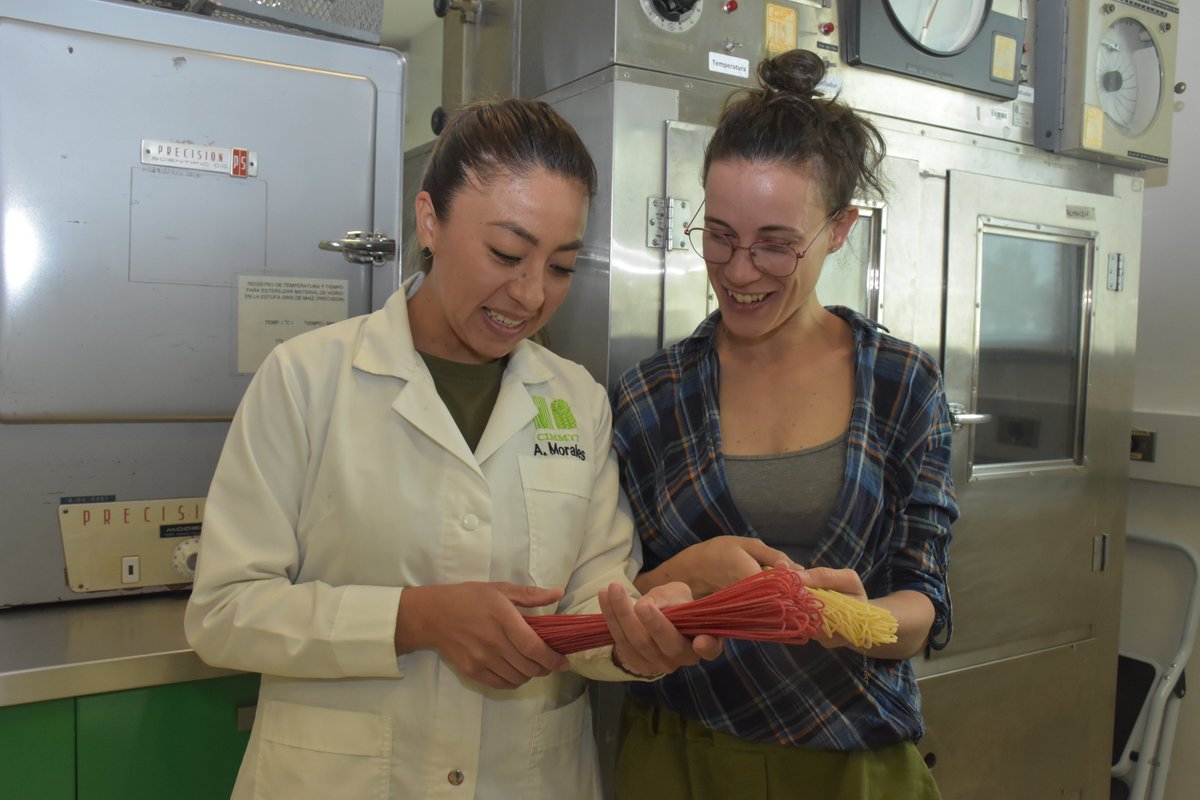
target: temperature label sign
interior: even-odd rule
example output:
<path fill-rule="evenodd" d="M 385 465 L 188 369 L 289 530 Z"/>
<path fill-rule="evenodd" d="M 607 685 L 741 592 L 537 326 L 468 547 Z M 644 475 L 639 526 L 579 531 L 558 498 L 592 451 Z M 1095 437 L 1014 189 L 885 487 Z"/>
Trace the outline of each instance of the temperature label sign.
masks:
<path fill-rule="evenodd" d="M 161 140 L 143 139 L 141 143 L 141 155 L 140 160 L 142 164 L 166 166 L 220 173 L 238 177 L 257 177 L 257 152 L 244 148 L 211 146 Z"/>

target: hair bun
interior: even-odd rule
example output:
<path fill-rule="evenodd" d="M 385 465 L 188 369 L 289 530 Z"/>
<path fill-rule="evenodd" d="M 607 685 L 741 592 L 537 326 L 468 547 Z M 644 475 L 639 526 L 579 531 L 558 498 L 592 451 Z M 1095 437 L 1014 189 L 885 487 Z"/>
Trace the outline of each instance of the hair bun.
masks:
<path fill-rule="evenodd" d="M 796 95 L 806 99 L 824 95 L 817 88 L 825 77 L 826 67 L 822 58 L 810 51 L 797 49 L 788 51 L 773 58 L 763 60 L 759 65 L 758 72 L 760 84 L 767 93 L 784 93 Z"/>

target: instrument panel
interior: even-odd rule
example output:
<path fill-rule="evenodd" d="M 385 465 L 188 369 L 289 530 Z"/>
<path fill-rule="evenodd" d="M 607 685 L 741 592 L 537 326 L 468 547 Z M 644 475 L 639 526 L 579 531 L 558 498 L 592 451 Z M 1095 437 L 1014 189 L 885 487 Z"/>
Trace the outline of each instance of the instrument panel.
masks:
<path fill-rule="evenodd" d="M 1175 64 L 1177 50 L 1179 5 L 1173 0 L 1045 0 L 1039 5 L 1037 21 L 1035 143 L 1045 150 L 1122 165 L 1142 167 L 1167 165 L 1170 153 Z"/>
<path fill-rule="evenodd" d="M 840 6 L 845 61 L 851 66 L 866 66 L 991 96 L 1012 100 L 1017 96 L 1026 23 L 1017 4 L 984 0 L 842 0 Z"/>

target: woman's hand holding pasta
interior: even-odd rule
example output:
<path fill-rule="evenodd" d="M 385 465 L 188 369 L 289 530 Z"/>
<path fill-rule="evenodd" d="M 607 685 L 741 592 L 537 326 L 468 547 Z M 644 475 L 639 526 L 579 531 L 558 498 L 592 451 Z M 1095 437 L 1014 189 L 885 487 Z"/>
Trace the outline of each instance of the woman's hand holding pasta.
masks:
<path fill-rule="evenodd" d="M 511 689 L 522 685 L 531 678 L 569 669 L 567 659 L 549 647 L 535 634 L 517 609 L 552 605 L 562 598 L 563 589 L 546 589 L 503 582 L 467 582 L 457 584 L 416 586 L 404 589 L 399 606 L 395 642 L 397 655 L 423 648 L 434 650 L 466 677 L 495 689 Z"/>
<path fill-rule="evenodd" d="M 680 582 L 671 582 L 654 588 L 634 603 L 624 586 L 614 583 L 598 595 L 607 635 L 614 645 L 614 661 L 623 669 L 635 675 L 646 677 L 672 672 L 680 667 L 696 663 L 702 659 L 711 659 L 720 654 L 722 647 L 719 639 L 704 635 L 689 637 L 679 632 L 663 612 L 691 601 L 692 595 L 687 585 Z"/>
<path fill-rule="evenodd" d="M 639 576 L 635 581 L 636 587 L 645 595 L 652 587 L 673 581 L 682 581 L 690 587 L 693 597 L 698 598 L 730 585 L 767 567 L 791 563 L 786 553 L 771 547 L 760 539 L 748 536 L 721 535 L 690 546 L 654 569 Z"/>

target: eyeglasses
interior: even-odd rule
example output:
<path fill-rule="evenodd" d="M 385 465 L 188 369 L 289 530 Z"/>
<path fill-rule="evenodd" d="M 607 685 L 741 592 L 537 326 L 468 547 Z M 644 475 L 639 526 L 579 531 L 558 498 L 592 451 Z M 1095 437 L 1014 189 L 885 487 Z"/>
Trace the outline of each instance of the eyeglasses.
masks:
<path fill-rule="evenodd" d="M 747 250 L 753 265 L 764 274 L 780 278 L 787 277 L 794 273 L 799 263 L 831 222 L 842 213 L 837 211 L 827 217 L 825 221 L 803 250 L 797 250 L 789 243 L 776 240 L 760 240 L 744 246 L 736 244 L 737 235 L 689 225 L 683 229 L 694 251 L 707 262 L 714 265 L 729 264 L 737 250 Z M 692 221 L 699 215 L 701 209 L 697 209 Z"/>

